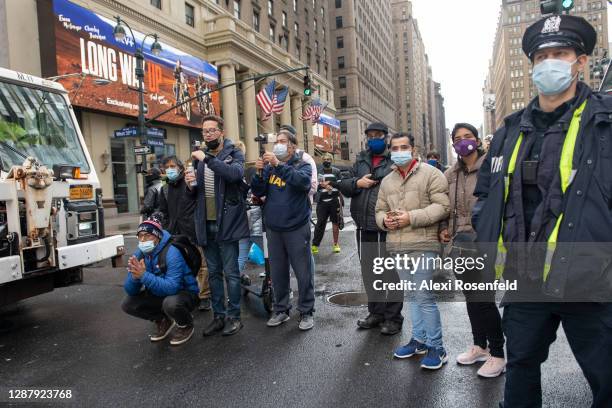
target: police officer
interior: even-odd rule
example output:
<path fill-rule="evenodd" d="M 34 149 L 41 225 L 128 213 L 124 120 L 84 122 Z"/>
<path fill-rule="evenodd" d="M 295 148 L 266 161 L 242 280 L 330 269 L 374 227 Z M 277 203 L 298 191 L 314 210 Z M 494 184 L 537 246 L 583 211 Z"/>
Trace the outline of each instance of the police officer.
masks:
<path fill-rule="evenodd" d="M 610 239 L 612 235 L 612 97 L 593 93 L 578 77 L 589 67 L 588 58 L 596 43 L 597 33 L 585 19 L 576 16 L 555 15 L 542 19 L 530 26 L 523 37 L 522 48 L 533 64 L 533 82 L 539 93 L 526 108 L 507 117 L 503 127 L 495 133 L 488 156 L 481 168 L 475 192 L 478 199 L 473 211 L 473 220 L 481 246 L 487 247 L 490 271 L 518 284 L 518 291 L 506 293 L 504 301 L 503 329 L 507 339 L 507 371 L 503 407 L 541 407 L 542 401 L 540 365 L 548 358 L 549 350 L 561 322 L 573 352 L 592 390 L 594 407 L 610 406 L 612 399 L 612 354 L 612 309 L 610 304 L 596 302 L 610 301 Z"/>
<path fill-rule="evenodd" d="M 403 305 L 403 292 L 393 292 L 375 291 L 373 285 L 375 280 L 381 280 L 388 283 L 400 280 L 395 270 L 388 270 L 382 275 L 374 275 L 373 270 L 374 259 L 386 257 L 386 232 L 379 229 L 376 222 L 375 209 L 381 180 L 392 171 L 392 163 L 388 149 L 388 128 L 384 123 L 373 122 L 365 130 L 367 148 L 359 153 L 353 167 L 352 177 L 342 179 L 338 187 L 343 195 L 351 198 L 350 211 L 356 227 L 356 239 L 358 247 L 362 277 L 368 299 L 368 315 L 357 322 L 358 327 L 366 330 L 381 327 L 381 334 L 394 335 L 401 332 L 403 320 L 401 313 Z"/>

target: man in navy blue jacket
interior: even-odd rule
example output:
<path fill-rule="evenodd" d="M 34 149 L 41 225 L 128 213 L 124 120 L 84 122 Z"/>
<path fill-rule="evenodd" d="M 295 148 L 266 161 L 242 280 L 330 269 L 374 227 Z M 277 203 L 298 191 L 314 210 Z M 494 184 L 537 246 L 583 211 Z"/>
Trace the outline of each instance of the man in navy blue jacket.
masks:
<path fill-rule="evenodd" d="M 174 327 L 177 327 L 169 344 L 179 345 L 188 341 L 193 336 L 194 328 L 191 313 L 199 303 L 197 282 L 179 249 L 173 246 L 169 247 L 166 253 L 166 271 L 160 270 L 158 259 L 161 252 L 169 244 L 170 234 L 162 229 L 161 223 L 155 217 L 151 217 L 138 226 L 138 249 L 129 260 L 128 273 L 124 284 L 124 288 L 128 295 L 122 305 L 122 309 L 128 314 L 144 319 L 154 321 L 156 325 L 156 333 L 149 336 L 152 342 L 160 341 L 168 337 Z"/>
<path fill-rule="evenodd" d="M 300 313 L 299 329 L 308 330 L 313 327 L 314 295 L 314 273 L 311 262 L 310 243 L 311 236 L 310 225 L 311 209 L 308 195 L 311 184 L 312 167 L 296 153 L 297 143 L 296 136 L 287 131 L 280 131 L 272 152 L 267 152 L 255 163 L 259 173 L 254 176 L 251 186 L 254 196 L 265 197 L 263 213 L 267 236 L 271 277 L 275 295 L 274 306 L 274 314 L 266 324 L 270 327 L 276 327 L 289 320 L 290 302 L 290 264 L 297 278 L 299 292 L 297 309 Z"/>
<path fill-rule="evenodd" d="M 240 318 L 240 303 L 241 297 L 240 274 L 238 264 L 239 240 L 250 236 L 243 186 L 244 162 L 244 154 L 224 135 L 222 118 L 212 115 L 203 118 L 202 132 L 205 149 L 192 152 L 192 157 L 195 161 L 196 174 L 189 172 L 184 175 L 190 195 L 196 199 L 195 220 L 197 243 L 203 247 L 208 269 L 214 319 L 203 331 L 203 336 L 210 336 L 220 331 L 225 336 L 233 335 L 243 327 Z M 229 298 L 227 309 L 224 303 Z"/>

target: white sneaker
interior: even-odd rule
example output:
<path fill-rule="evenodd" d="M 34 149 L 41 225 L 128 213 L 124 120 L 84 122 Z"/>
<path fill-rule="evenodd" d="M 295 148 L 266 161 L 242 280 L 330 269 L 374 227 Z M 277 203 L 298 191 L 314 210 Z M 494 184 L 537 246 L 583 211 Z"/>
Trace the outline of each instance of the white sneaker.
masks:
<path fill-rule="evenodd" d="M 494 357 L 490 356 L 478 371 L 477 374 L 482 377 L 488 378 L 492 378 L 500 376 L 501 374 L 505 372 L 506 362 L 504 358 Z"/>
<path fill-rule="evenodd" d="M 462 353 L 457 356 L 456 360 L 458 364 L 465 365 L 471 365 L 477 362 L 481 362 L 489 360 L 490 355 L 488 351 L 478 346 L 474 345 L 466 352 Z"/>

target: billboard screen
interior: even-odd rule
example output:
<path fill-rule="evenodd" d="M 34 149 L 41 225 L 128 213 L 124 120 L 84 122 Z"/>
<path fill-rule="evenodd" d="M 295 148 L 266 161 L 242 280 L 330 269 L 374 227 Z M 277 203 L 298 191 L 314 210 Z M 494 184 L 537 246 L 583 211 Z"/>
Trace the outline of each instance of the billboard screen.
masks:
<path fill-rule="evenodd" d="M 340 121 L 337 119 L 327 115 L 323 114 L 320 117 L 319 122 L 313 125 L 313 134 L 315 146 L 317 149 L 334 154 L 338 154 L 341 152 L 340 143 Z"/>
<path fill-rule="evenodd" d="M 138 116 L 138 100 L 135 53 L 145 35 L 134 30 L 135 42 L 126 26 L 127 37 L 119 42 L 115 40 L 113 33 L 116 21 L 64 0 L 53 0 L 53 27 L 57 75 L 80 73 L 87 74 L 83 81 L 78 77 L 58 79 L 69 91 L 73 105 L 91 109 L 133 116 Z M 218 83 L 217 68 L 206 61 L 181 51 L 161 41 L 162 52 L 156 57 L 150 50 L 153 39 L 149 36 L 143 48 L 145 68 L 144 86 L 145 90 L 146 117 L 151 118 L 190 96 L 195 96 L 198 91 L 209 90 Z M 219 93 L 214 91 L 210 96 L 199 98 L 160 117 L 159 121 L 177 125 L 198 127 L 204 114 L 219 112 Z M 103 78 L 109 84 L 101 85 L 91 78 Z"/>

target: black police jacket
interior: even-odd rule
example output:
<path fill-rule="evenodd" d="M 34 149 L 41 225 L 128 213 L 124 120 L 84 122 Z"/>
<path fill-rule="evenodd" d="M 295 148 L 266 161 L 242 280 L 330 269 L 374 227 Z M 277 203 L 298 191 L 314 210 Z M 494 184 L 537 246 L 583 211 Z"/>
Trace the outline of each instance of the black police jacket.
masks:
<path fill-rule="evenodd" d="M 375 214 L 375 208 L 381 180 L 392 171 L 392 162 L 388 152 L 384 154 L 381 162 L 375 167 L 372 166 L 372 154 L 367 149 L 358 155 L 353 167 L 352 177 L 342 179 L 338 185 L 338 188 L 343 195 L 351 198 L 350 211 L 355 224 L 358 229 L 369 231 L 380 231 L 376 223 Z M 371 178 L 379 183 L 369 189 L 362 189 L 357 187 L 357 180 L 368 174 L 372 174 Z"/>
<path fill-rule="evenodd" d="M 543 198 L 530 225 L 525 225 L 520 182 L 511 182 L 508 204 L 504 205 L 504 180 L 512 153 L 520 133 L 524 133 L 523 146 L 528 146 L 530 133 L 534 131 L 531 116 L 535 98 L 526 108 L 507 117 L 502 128 L 495 133 L 488 155 L 480 170 L 474 194 L 478 199 L 472 213 L 472 221 L 477 233 L 477 239 L 487 256 L 487 272 L 492 273 L 503 219 L 503 237 L 505 243 L 514 243 L 519 250 L 513 260 L 511 252 L 504 273 L 506 279 L 519 278 L 537 288 L 545 296 L 555 299 L 609 301 L 612 297 L 612 128 L 612 96 L 594 93 L 584 83 L 579 83 L 575 102 L 566 114 L 546 132 L 540 156 L 537 180 Z M 562 193 L 559 172 L 560 155 L 566 133 L 574 111 L 584 100 L 588 100 L 582 119 L 574 153 L 574 168 L 577 172 L 566 193 Z M 563 216 L 558 233 L 557 245 L 547 279 L 543 280 L 543 272 L 546 243 L 561 212 Z M 521 181 L 521 162 L 527 151 L 524 147 L 518 156 L 514 180 Z"/>

